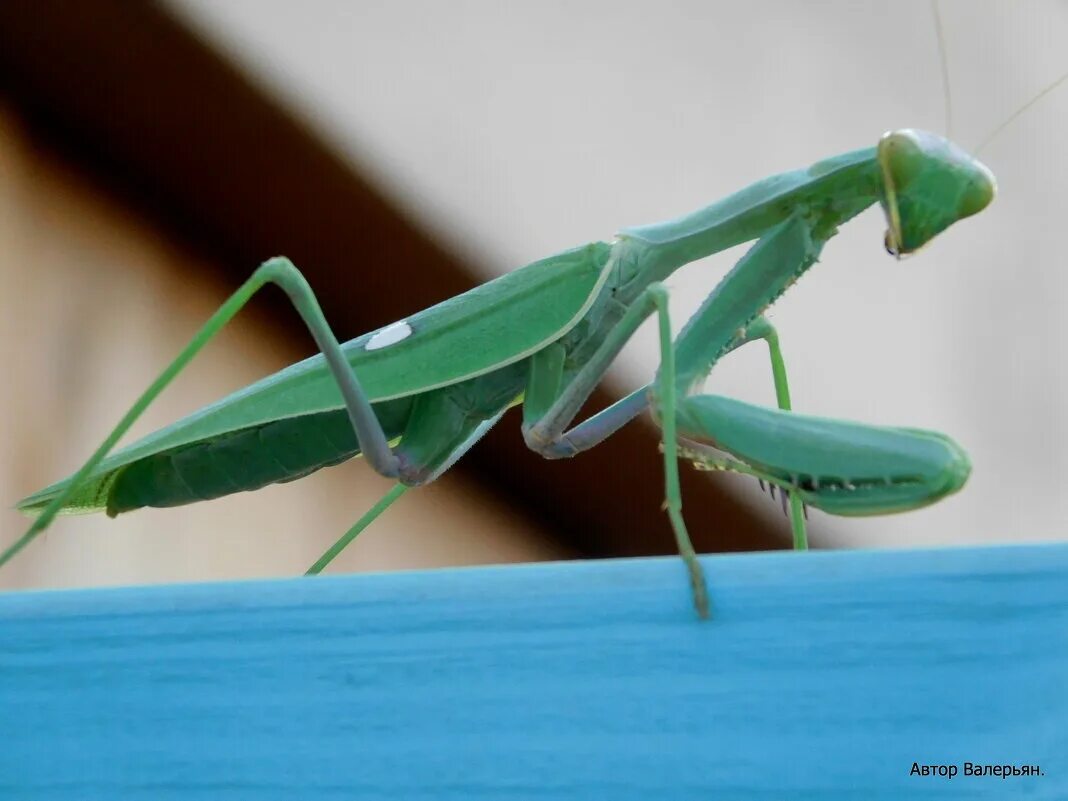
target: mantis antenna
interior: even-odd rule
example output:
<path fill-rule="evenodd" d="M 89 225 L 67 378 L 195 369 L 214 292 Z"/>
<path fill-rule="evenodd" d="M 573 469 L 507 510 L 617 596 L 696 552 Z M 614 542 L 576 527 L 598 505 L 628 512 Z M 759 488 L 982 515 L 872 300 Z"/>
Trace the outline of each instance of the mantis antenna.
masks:
<path fill-rule="evenodd" d="M 977 156 L 984 149 L 1013 122 L 1021 115 L 1062 84 L 1068 79 L 1068 71 L 1030 100 L 1024 104 L 980 141 L 974 152 Z"/>
<path fill-rule="evenodd" d="M 938 0 L 930 1 L 938 48 L 944 101 L 945 123 L 945 137 L 952 139 L 952 127 L 953 119 L 948 61 L 948 49 Z M 1068 72 L 1066 72 L 1040 92 L 1017 109 L 1002 122 L 980 140 L 972 152 L 977 156 L 995 139 L 1019 117 L 1062 84 L 1068 79 Z"/>
<path fill-rule="evenodd" d="M 952 111 L 947 49 L 938 0 L 931 0 L 931 7 L 934 23 L 939 55 L 943 93 L 945 121 L 945 132 L 946 138 L 952 139 L 952 128 L 953 116 Z"/>
<path fill-rule="evenodd" d="M 931 0 L 931 7 L 938 47 L 944 101 L 945 119 L 945 133 L 947 138 L 952 138 L 952 124 L 953 120 L 948 62 L 948 50 L 938 0 Z M 1040 92 L 1017 109 L 1002 122 L 980 140 L 972 152 L 978 156 L 987 146 L 1019 117 L 1062 84 L 1068 79 L 1068 72 L 1066 72 Z"/>

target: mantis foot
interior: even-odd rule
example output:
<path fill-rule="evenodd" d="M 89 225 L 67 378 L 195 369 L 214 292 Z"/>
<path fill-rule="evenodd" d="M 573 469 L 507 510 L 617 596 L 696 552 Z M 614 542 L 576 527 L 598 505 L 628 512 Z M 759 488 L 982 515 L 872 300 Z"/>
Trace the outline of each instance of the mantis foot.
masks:
<path fill-rule="evenodd" d="M 706 620 L 711 617 L 709 600 L 706 582 L 701 566 L 696 556 L 692 554 L 683 555 L 683 560 L 688 570 L 694 606 L 700 619 Z"/>

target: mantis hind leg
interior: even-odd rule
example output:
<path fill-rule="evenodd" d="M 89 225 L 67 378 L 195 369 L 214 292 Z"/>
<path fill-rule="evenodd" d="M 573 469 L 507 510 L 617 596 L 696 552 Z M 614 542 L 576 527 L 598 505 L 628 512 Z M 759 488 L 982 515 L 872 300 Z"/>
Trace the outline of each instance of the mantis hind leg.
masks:
<path fill-rule="evenodd" d="M 343 535 L 306 571 L 305 575 L 317 575 L 378 517 L 407 491 L 413 485 L 398 483 L 369 510 Z M 461 436 L 461 441 L 456 446 L 443 450 L 437 465 L 423 467 L 423 477 L 421 483 L 429 483 L 447 470 L 473 446 L 503 415 L 504 409 L 500 413 L 469 428 Z"/>
<path fill-rule="evenodd" d="M 102 443 L 70 480 L 65 490 L 56 496 L 33 522 L 23 536 L 0 555 L 0 566 L 4 565 L 48 526 L 70 498 L 76 493 L 92 471 L 117 443 L 144 411 L 199 352 L 249 301 L 261 288 L 270 283 L 280 286 L 299 313 L 323 354 L 340 389 L 362 452 L 374 469 L 386 477 L 396 477 L 400 470 L 400 462 L 390 449 L 388 439 L 327 321 L 312 290 L 300 272 L 288 259 L 277 257 L 263 263 L 244 284 L 236 290 L 195 335 L 187 346 L 136 401 Z"/>
<path fill-rule="evenodd" d="M 402 483 L 398 483 L 369 510 L 312 565 L 306 570 L 305 575 L 317 575 L 346 547 L 405 492 L 409 487 Z"/>
<path fill-rule="evenodd" d="M 447 470 L 484 436 L 502 417 L 514 400 L 521 386 L 523 368 L 520 363 L 458 384 L 425 393 L 417 397 L 405 429 L 394 451 L 400 466 L 400 482 L 366 513 L 309 568 L 305 575 L 318 574 L 369 525 L 410 487 L 423 485 L 434 480 Z"/>

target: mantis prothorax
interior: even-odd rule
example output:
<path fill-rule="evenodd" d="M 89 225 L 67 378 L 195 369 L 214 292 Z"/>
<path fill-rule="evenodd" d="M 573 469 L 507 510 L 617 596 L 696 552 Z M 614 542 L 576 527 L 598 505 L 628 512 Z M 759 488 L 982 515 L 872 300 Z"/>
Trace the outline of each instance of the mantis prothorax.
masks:
<path fill-rule="evenodd" d="M 877 202 L 887 216 L 886 248 L 897 257 L 915 251 L 953 223 L 983 210 L 995 196 L 995 180 L 985 167 L 944 138 L 912 129 L 886 133 L 877 146 L 826 159 L 810 167 L 764 179 L 700 211 L 668 222 L 624 229 L 610 242 L 595 242 L 546 258 L 379 330 L 339 345 L 305 279 L 286 258 L 270 258 L 237 290 L 139 399 L 79 472 L 22 500 L 18 508 L 39 515 L 26 533 L 0 556 L 2 566 L 62 512 L 104 511 L 112 516 L 145 506 L 175 506 L 291 480 L 362 453 L 374 470 L 399 484 L 310 569 L 316 573 L 405 489 L 439 477 L 514 405 L 523 405 L 523 434 L 529 447 L 548 458 L 570 457 L 594 446 L 648 408 L 662 430 L 666 507 L 688 573 L 698 614 L 710 613 L 704 578 L 683 520 L 678 478 L 679 455 L 701 466 L 749 473 L 788 493 L 795 547 L 807 544 L 802 503 L 840 515 L 872 515 L 918 508 L 959 490 L 971 469 L 965 452 L 944 434 L 802 416 L 790 412 L 789 388 L 777 334 L 762 313 L 814 263 L 840 225 Z M 268 282 L 280 286 L 300 313 L 321 351 L 109 456 L 109 452 L 137 417 L 215 334 Z M 581 406 L 639 324 L 652 315 L 659 317 L 660 367 L 649 385 L 572 427 Z M 768 409 L 713 395 L 694 394 L 714 365 L 727 353 L 755 339 L 768 344 L 779 409 Z M 664 280 L 682 265 L 751 240 L 757 240 L 672 341 Z"/>

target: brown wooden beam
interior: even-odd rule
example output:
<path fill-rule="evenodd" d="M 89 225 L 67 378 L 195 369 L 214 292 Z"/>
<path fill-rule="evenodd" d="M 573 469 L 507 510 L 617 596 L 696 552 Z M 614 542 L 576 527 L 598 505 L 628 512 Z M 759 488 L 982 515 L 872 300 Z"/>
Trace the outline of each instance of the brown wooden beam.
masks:
<path fill-rule="evenodd" d="M 195 248 L 224 270 L 225 280 L 236 287 L 266 257 L 284 252 L 304 270 L 341 338 L 349 338 L 471 288 L 473 273 L 391 205 L 363 178 L 222 57 L 158 5 L 104 0 L 88 3 L 59 0 L 8 0 L 0 4 L 0 88 L 38 136 L 185 246 Z M 662 508 L 662 474 L 655 433 L 649 425 L 631 424 L 595 450 L 569 461 L 545 462 L 524 448 L 514 412 L 457 466 L 588 555 L 668 553 L 674 546 Z M 687 518 L 701 550 L 748 550 L 775 547 L 784 541 L 784 529 L 755 516 L 725 492 L 723 486 L 687 469 L 682 473 Z M 281 322 L 300 343 L 308 341 L 298 319 L 276 302 Z M 587 408 L 605 407 L 617 395 L 609 388 L 596 391 Z"/>

